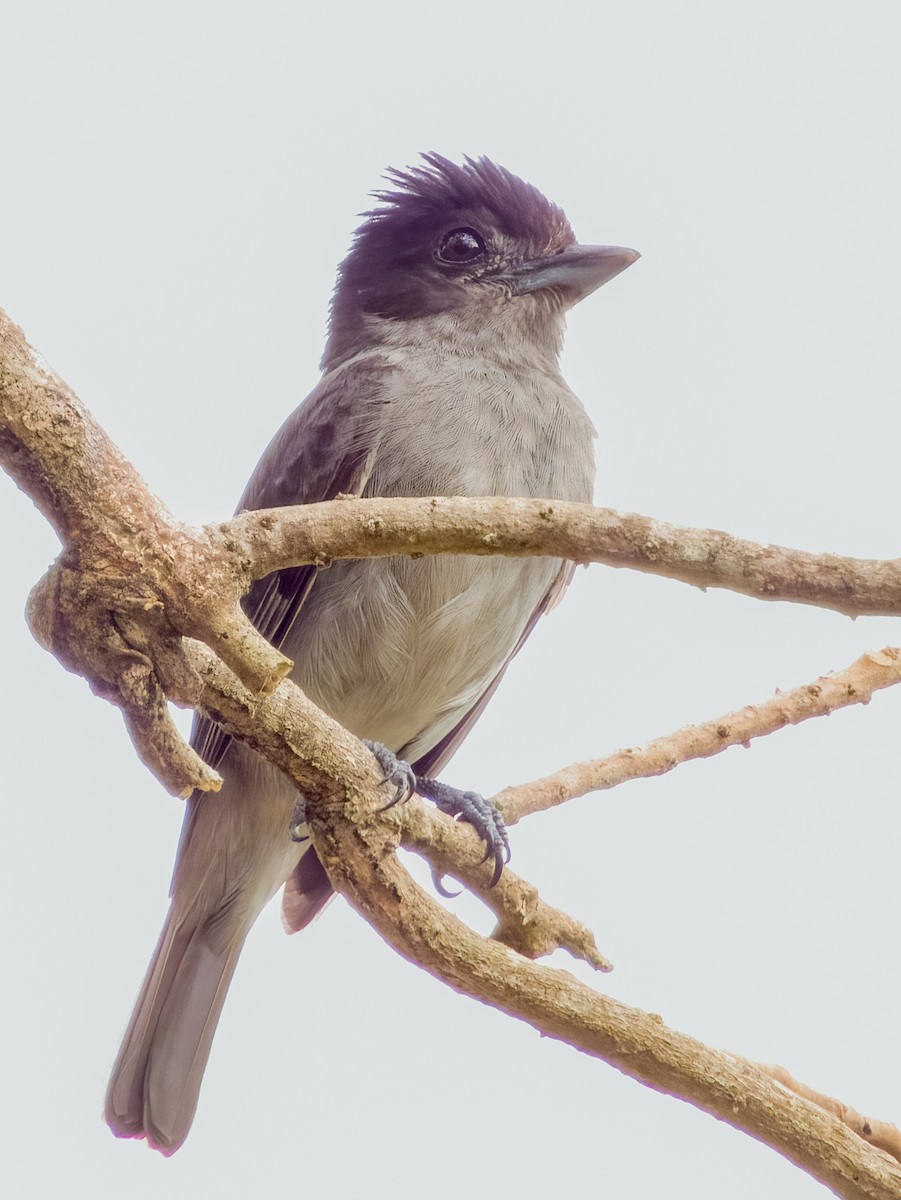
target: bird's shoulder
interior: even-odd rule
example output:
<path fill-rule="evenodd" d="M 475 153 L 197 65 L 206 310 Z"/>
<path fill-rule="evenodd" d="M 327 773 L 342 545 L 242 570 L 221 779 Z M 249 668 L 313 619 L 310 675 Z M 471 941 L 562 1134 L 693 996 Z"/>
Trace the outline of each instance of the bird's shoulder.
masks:
<path fill-rule="evenodd" d="M 358 493 L 367 462 L 378 439 L 386 416 L 386 398 L 396 366 L 391 355 L 375 351 L 358 355 L 324 374 L 315 388 L 289 416 L 268 445 L 249 480 L 237 511 L 325 501 L 341 493 Z"/>

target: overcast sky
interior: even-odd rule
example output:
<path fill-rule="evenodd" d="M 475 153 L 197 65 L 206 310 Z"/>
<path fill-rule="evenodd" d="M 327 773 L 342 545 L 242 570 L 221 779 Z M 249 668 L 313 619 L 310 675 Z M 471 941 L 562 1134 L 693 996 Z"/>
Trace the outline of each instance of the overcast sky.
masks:
<path fill-rule="evenodd" d="M 178 516 L 194 523 L 228 516 L 269 436 L 316 381 L 334 269 L 385 167 L 412 164 L 421 150 L 491 155 L 564 206 L 582 240 L 635 246 L 643 259 L 571 315 L 564 371 L 599 428 L 598 503 L 771 542 L 869 556 L 898 556 L 899 445 L 899 10 L 896 2 L 473 4 L 105 3 L 4 0 L 0 22 L 0 301 Z M 27 594 L 59 549 L 45 521 L 6 478 L 0 479 L 3 568 L 4 911 L 0 1188 L 6 1196 L 145 1200 L 292 1194 L 338 1200 L 475 1195 L 812 1199 L 824 1190 L 758 1143 L 445 988 L 399 958 L 340 900 L 305 934 L 287 940 L 272 906 L 249 938 L 220 1025 L 192 1136 L 173 1160 L 111 1136 L 99 1118 L 106 1078 L 162 920 L 182 809 L 136 761 L 118 714 L 32 642 L 21 617 Z M 901 1121 L 899 799 L 901 688 L 870 704 L 526 821 L 513 832 L 514 868 L 591 927 L 617 968 L 599 987 L 718 1047 L 783 1066 L 874 1117 Z M 901 638 L 898 625 L 711 592 L 597 566 L 579 573 L 565 604 L 536 633 L 446 777 L 486 793 L 773 695 Z M 492 922 L 473 903 L 455 907 L 485 930 Z"/>

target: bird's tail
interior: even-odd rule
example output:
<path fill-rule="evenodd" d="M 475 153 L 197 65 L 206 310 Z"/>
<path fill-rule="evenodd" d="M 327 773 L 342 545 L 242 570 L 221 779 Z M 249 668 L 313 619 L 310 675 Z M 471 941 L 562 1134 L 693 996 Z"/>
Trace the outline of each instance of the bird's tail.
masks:
<path fill-rule="evenodd" d="M 227 990 L 244 941 L 245 928 L 222 944 L 206 922 L 190 926 L 179 919 L 173 904 L 166 921 L 118 1055 L 107 1091 L 104 1115 L 113 1132 L 120 1137 L 145 1138 L 151 1146 L 167 1156 L 175 1152 L 187 1137 L 196 1109 L 202 1079 Z"/>

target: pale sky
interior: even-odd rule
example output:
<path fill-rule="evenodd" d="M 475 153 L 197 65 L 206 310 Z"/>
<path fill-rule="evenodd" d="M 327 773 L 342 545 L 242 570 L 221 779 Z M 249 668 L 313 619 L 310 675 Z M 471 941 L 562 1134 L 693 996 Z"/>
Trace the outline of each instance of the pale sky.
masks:
<path fill-rule="evenodd" d="M 564 207 L 582 240 L 635 246 L 643 259 L 571 315 L 564 371 L 599 427 L 598 503 L 780 544 L 868 556 L 898 555 L 901 180 L 898 167 L 898 3 L 695 3 L 415 4 L 57 3 L 4 0 L 1 21 L 0 301 L 178 516 L 194 523 L 228 516 L 269 436 L 316 381 L 334 270 L 385 167 L 411 164 L 420 151 L 493 156 Z M 17 1200 L 306 1196 L 327 1200 L 548 1194 L 798 1200 L 827 1193 L 766 1147 L 444 987 L 399 958 L 339 899 L 308 932 L 287 940 L 272 906 L 250 936 L 224 1011 L 190 1140 L 172 1160 L 111 1136 L 99 1118 L 106 1079 L 162 920 L 182 809 L 137 762 L 118 714 L 33 643 L 21 617 L 27 594 L 59 549 L 46 522 L 5 477 L 0 484 L 6 586 L 2 590 L 5 856 L 0 879 L 7 929 L 1 1007 L 0 1192 Z M 514 869 L 591 927 L 617 968 L 595 985 L 718 1047 L 784 1067 L 873 1117 L 901 1122 L 899 882 L 901 688 L 858 708 L 526 821 L 512 832 Z M 901 638 L 898 624 L 701 591 L 634 573 L 591 567 L 532 638 L 446 777 L 486 793 L 771 696 Z M 486 931 L 492 921 L 473 901 L 454 908 Z"/>

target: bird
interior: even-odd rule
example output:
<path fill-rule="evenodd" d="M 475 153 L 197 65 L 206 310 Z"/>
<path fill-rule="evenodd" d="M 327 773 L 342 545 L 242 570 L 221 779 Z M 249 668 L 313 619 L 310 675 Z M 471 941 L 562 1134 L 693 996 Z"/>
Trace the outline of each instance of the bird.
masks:
<path fill-rule="evenodd" d="M 567 311 L 640 257 L 634 249 L 579 244 L 563 211 L 530 184 L 484 156 L 456 162 L 430 151 L 413 167 L 389 170 L 340 267 L 332 298 L 320 382 L 277 432 L 247 483 L 238 511 L 326 501 L 338 497 L 504 496 L 589 502 L 593 499 L 595 430 L 586 410 L 561 377 L 559 362 Z M 483 710 L 538 618 L 558 602 L 575 567 L 559 559 L 445 556 L 341 560 L 324 569 L 309 565 L 278 571 L 254 583 L 242 604 L 261 634 L 293 660 L 292 677 L 313 701 L 370 747 L 399 795 L 414 786 L 443 810 L 476 826 L 498 878 L 509 850 L 503 823 L 491 802 L 436 780 Z M 166 1156 L 176 1151 L 189 1134 L 215 1029 L 246 935 L 267 903 L 283 885 L 282 919 L 288 933 L 304 928 L 333 895 L 328 877 L 303 829 L 303 799 L 278 769 L 203 716 L 197 716 L 191 744 L 224 778 L 220 793 L 195 793 L 188 801 L 164 925 L 113 1069 L 103 1115 L 116 1136 L 142 1138 Z"/>

